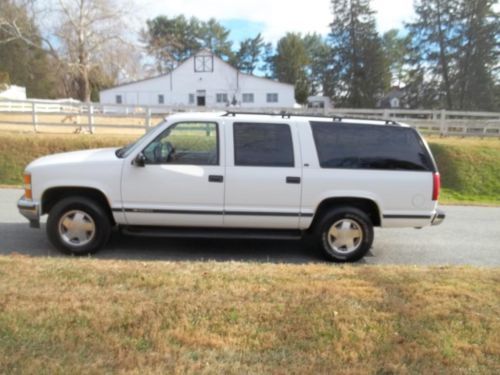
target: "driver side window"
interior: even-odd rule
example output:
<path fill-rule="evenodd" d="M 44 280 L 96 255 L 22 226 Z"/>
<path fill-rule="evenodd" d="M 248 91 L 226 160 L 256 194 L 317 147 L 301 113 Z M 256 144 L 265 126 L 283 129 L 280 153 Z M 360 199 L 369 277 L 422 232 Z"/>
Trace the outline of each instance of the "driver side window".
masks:
<path fill-rule="evenodd" d="M 161 134 L 142 151 L 146 159 L 146 164 L 171 164 L 194 165 L 218 165 L 218 129 L 217 124 L 213 123 L 186 122 L 172 125 Z"/>

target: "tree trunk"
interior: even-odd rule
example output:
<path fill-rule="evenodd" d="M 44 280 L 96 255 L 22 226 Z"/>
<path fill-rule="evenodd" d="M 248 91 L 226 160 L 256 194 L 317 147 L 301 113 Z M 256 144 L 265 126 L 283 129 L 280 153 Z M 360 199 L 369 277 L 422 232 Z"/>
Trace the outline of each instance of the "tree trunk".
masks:
<path fill-rule="evenodd" d="M 445 87 L 447 108 L 449 110 L 453 109 L 453 102 L 451 92 L 451 86 L 449 76 L 449 70 L 447 58 L 445 51 L 446 45 L 445 41 L 442 27 L 441 14 L 441 2 L 438 0 L 437 3 L 437 21 L 439 44 L 439 48 L 440 62 L 442 69 L 442 74 Z"/>
<path fill-rule="evenodd" d="M 89 76 L 86 67 L 82 67 L 79 72 L 79 76 L 77 80 L 78 84 L 78 89 L 79 97 L 78 99 L 84 102 L 90 102 L 91 93 L 90 90 Z"/>

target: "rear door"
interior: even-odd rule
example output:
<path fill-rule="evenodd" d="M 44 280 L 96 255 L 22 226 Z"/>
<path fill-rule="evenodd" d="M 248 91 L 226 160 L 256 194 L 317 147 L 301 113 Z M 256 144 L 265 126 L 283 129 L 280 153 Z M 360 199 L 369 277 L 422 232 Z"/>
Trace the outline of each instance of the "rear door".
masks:
<path fill-rule="evenodd" d="M 277 123 L 253 122 L 240 122 L 235 120 L 233 124 L 226 125 L 226 173 L 224 226 L 230 227 L 271 228 L 293 229 L 298 228 L 300 209 L 301 186 L 302 181 L 301 168 L 301 158 L 297 131 L 294 123 L 289 122 Z"/>

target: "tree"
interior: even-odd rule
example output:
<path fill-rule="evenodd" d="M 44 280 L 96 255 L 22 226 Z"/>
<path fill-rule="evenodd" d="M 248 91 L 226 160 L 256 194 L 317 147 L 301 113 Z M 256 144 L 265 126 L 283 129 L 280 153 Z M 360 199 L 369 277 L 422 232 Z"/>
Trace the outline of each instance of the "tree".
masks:
<path fill-rule="evenodd" d="M 370 0 L 331 0 L 334 18 L 331 24 L 331 32 L 328 37 L 332 48 L 331 62 L 332 60 L 332 67 L 329 73 L 330 85 L 331 94 L 337 102 L 344 106 L 355 107 L 374 107 L 383 93 L 390 86 L 390 74 L 383 50 L 381 40 L 377 33 L 374 14 L 369 5 Z"/>
<path fill-rule="evenodd" d="M 38 30 L 33 21 L 30 17 L 25 6 L 19 5 L 9 0 L 0 0 L 0 71 L 6 72 L 10 79 L 10 83 L 26 87 L 28 96 L 39 98 L 51 98 L 57 96 L 54 85 L 55 81 L 55 75 L 53 69 L 53 59 L 41 47 L 42 39 Z M 30 35 L 33 45 L 25 43 L 24 41 L 12 36 L 12 32 L 11 26 L 26 30 L 26 34 Z M 9 25 L 9 20 L 14 20 L 13 25 Z"/>
<path fill-rule="evenodd" d="M 147 51 L 155 58 L 158 72 L 165 73 L 174 69 L 178 64 L 186 59 L 201 48 L 201 42 L 197 39 L 200 32 L 201 25 L 199 20 L 193 17 L 188 20 L 182 15 L 173 18 L 169 18 L 165 16 L 159 16 L 146 22 L 146 29 L 142 31 L 142 38 L 146 45 Z"/>
<path fill-rule="evenodd" d="M 453 91 L 453 63 L 456 58 L 457 50 L 457 34 L 460 26 L 459 11 L 459 0 L 417 0 L 415 3 L 415 10 L 417 17 L 416 21 L 407 25 L 412 42 L 412 48 L 419 52 L 419 59 L 421 59 L 430 67 L 428 71 L 433 75 L 434 83 L 438 83 L 440 92 L 444 98 L 444 106 L 448 109 L 454 109 Z"/>
<path fill-rule="evenodd" d="M 412 62 L 414 71 L 417 66 L 424 78 L 420 79 L 421 91 L 433 97 L 422 97 L 423 102 L 433 101 L 440 106 L 448 109 L 475 110 L 494 110 L 500 108 L 500 103 L 495 98 L 495 85 L 498 80 L 498 67 L 500 24 L 499 14 L 493 8 L 496 2 L 492 0 L 420 0 L 415 3 L 417 18 L 415 22 L 407 25 L 412 43 L 413 57 Z M 416 82 L 411 83 L 416 89 Z"/>
<path fill-rule="evenodd" d="M 321 35 L 315 33 L 313 34 L 306 34 L 303 39 L 308 56 L 309 62 L 306 69 L 309 83 L 310 85 L 310 94 L 314 95 L 319 94 L 323 94 L 325 86 L 327 86 L 327 73 L 330 61 L 331 49 Z"/>
<path fill-rule="evenodd" d="M 71 69 L 78 87 L 78 98 L 83 101 L 90 101 L 91 95 L 91 72 L 98 67 L 105 72 L 101 64 L 102 58 L 110 51 L 114 51 L 124 46 L 130 47 L 130 43 L 124 39 L 123 32 L 126 27 L 126 18 L 128 11 L 121 3 L 120 7 L 114 0 L 59 0 L 59 10 L 61 17 L 61 22 L 56 29 L 56 34 L 62 46 L 59 55 L 68 65 Z"/>
<path fill-rule="evenodd" d="M 272 60 L 272 65 L 273 77 L 277 79 L 281 82 L 289 83 L 295 85 L 295 97 L 298 103 L 306 103 L 310 92 L 309 87 L 306 70 L 309 60 L 305 44 L 300 34 L 294 33 L 287 33 L 284 37 L 279 40 L 277 44 L 276 53 Z"/>
<path fill-rule="evenodd" d="M 230 31 L 218 23 L 215 19 L 211 19 L 205 22 L 193 17 L 187 20 L 183 15 L 172 18 L 165 16 L 159 16 L 146 22 L 146 28 L 141 33 L 143 42 L 146 44 L 146 50 L 155 59 L 157 71 L 162 74 L 172 70 L 185 60 L 201 49 L 205 48 L 210 50 L 216 55 L 227 61 L 233 58 L 233 54 L 231 48 L 232 42 L 228 40 Z"/>
<path fill-rule="evenodd" d="M 231 48 L 232 46 L 232 42 L 228 40 L 230 31 L 220 24 L 215 19 L 211 18 L 206 22 L 202 22 L 201 25 L 199 38 L 201 41 L 202 48 L 205 48 L 211 51 L 217 56 L 218 56 L 224 60 L 227 61 L 231 59 L 233 55 Z"/>
<path fill-rule="evenodd" d="M 405 86 L 406 84 L 407 74 L 406 63 L 410 52 L 408 46 L 412 43 L 408 36 L 399 37 L 400 32 L 396 29 L 392 29 L 383 34 L 382 39 L 382 45 L 385 57 L 391 73 L 391 82 L 393 86 Z"/>
<path fill-rule="evenodd" d="M 45 36 L 40 38 L 28 27 L 23 27 L 15 17 L 4 17 L 0 18 L 0 24 L 4 33 L 4 41 L 22 41 L 28 46 L 43 50 L 53 58 L 53 68 L 65 79 L 72 80 L 64 83 L 64 87 L 69 94 L 77 96 L 81 101 L 89 101 L 91 96 L 91 81 L 97 77 L 91 77 L 92 72 L 99 70 L 107 74 L 125 71 L 134 59 L 134 53 L 130 53 L 133 48 L 133 44 L 126 40 L 124 36 L 130 10 L 129 4 L 119 3 L 114 0 L 58 0 L 56 6 L 48 8 L 48 14 L 41 14 L 46 18 L 54 20 L 51 29 L 45 30 Z M 41 16 L 35 14 L 34 19 L 41 23 Z M 108 62 L 108 66 L 103 65 L 103 61 Z M 120 54 L 120 58 L 115 57 Z"/>
<path fill-rule="evenodd" d="M 265 46 L 263 39 L 260 33 L 256 37 L 252 38 L 248 38 L 240 42 L 240 46 L 233 59 L 233 65 L 243 72 L 248 74 L 252 74 L 256 68 L 261 56 L 262 51 Z"/>
<path fill-rule="evenodd" d="M 500 110 L 500 103 L 495 98 L 495 69 L 497 69 L 497 81 L 499 77 L 498 57 L 500 53 L 500 18 L 498 13 L 493 11 L 493 7 L 496 1 L 492 0 L 470 0 L 461 2 L 461 7 L 457 64 L 456 82 L 453 89 L 457 94 L 457 108 L 464 110 Z"/>
<path fill-rule="evenodd" d="M 263 73 L 266 78 L 272 78 L 273 74 L 273 69 L 274 59 L 275 53 L 274 48 L 272 43 L 269 42 L 264 44 L 263 48 L 262 59 L 262 65 L 259 70 Z"/>

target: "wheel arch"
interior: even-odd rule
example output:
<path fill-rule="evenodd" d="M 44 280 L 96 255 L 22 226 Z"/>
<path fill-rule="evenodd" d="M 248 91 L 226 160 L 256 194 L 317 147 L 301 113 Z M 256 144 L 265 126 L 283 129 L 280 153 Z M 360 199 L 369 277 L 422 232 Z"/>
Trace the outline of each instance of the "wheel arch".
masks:
<path fill-rule="evenodd" d="M 96 188 L 90 187 L 59 186 L 50 188 L 44 191 L 41 197 L 41 214 L 48 214 L 54 205 L 62 199 L 73 196 L 78 196 L 85 197 L 94 201 L 103 207 L 109 218 L 112 225 L 116 224 L 112 213 L 109 199 L 102 191 Z"/>
<path fill-rule="evenodd" d="M 344 196 L 342 197 L 335 197 L 327 198 L 320 202 L 317 207 L 314 214 L 313 219 L 309 228 L 310 229 L 314 228 L 316 225 L 327 212 L 337 207 L 347 206 L 356 208 L 366 213 L 369 217 L 374 227 L 380 227 L 382 222 L 381 211 L 377 202 L 373 199 L 362 197 L 354 197 Z"/>

